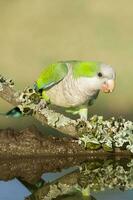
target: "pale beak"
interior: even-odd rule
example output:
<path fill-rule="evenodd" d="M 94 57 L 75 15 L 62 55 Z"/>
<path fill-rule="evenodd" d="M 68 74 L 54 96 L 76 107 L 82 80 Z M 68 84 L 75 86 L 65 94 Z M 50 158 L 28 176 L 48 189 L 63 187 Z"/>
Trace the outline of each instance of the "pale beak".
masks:
<path fill-rule="evenodd" d="M 108 82 L 103 83 L 101 87 L 101 91 L 105 93 L 109 93 L 113 92 L 115 86 L 115 82 L 112 78 L 111 80 L 106 81 Z"/>

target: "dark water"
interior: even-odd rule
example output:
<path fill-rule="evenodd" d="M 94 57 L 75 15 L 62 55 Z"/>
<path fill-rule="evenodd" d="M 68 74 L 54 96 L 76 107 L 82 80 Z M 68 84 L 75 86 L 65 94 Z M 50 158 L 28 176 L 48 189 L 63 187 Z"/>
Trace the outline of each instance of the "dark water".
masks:
<path fill-rule="evenodd" d="M 78 199 L 91 200 L 105 200 L 103 199 L 114 200 L 133 200 L 133 160 L 129 159 L 117 158 L 109 158 L 104 160 L 96 159 L 91 159 L 84 161 L 81 157 L 81 162 L 76 158 L 34 158 L 36 159 L 28 158 L 21 159 L 13 159 L 15 160 L 0 159 L 0 200 L 48 200 L 52 199 L 61 200 L 74 200 Z M 60 164 L 64 169 L 59 168 L 59 164 Z"/>

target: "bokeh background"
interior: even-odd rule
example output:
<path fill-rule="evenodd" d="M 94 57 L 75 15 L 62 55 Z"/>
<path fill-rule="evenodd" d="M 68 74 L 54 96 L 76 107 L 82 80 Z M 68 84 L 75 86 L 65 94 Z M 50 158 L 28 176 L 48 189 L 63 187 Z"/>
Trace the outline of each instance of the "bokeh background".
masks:
<path fill-rule="evenodd" d="M 103 115 L 106 117 L 121 115 L 131 120 L 133 116 L 132 110 L 133 106 L 133 94 L 132 90 L 133 80 L 133 7 L 133 0 L 47 0 L 0 0 L 0 73 L 14 79 L 17 89 L 21 90 L 28 85 L 32 85 L 44 67 L 53 62 L 60 60 L 70 60 L 74 59 L 81 60 L 98 60 L 110 64 L 115 68 L 117 76 L 116 85 L 116 89 L 114 93 L 109 95 L 101 94 L 98 99 L 92 107 L 90 107 L 90 116 L 94 114 Z M 21 127 L 37 122 L 31 118 L 15 119 L 5 119 L 5 117 L 0 117 L 0 127 L 5 127 L 9 126 L 14 127 Z M 12 106 L 0 99 L 0 111 L 6 111 Z"/>

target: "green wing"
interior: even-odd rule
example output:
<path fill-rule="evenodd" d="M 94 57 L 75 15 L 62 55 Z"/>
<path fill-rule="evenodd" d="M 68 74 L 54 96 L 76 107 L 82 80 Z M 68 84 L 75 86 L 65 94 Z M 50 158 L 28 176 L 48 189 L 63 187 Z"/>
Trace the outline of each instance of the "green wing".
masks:
<path fill-rule="evenodd" d="M 36 84 L 37 89 L 47 89 L 60 81 L 67 75 L 68 71 L 67 63 L 68 65 L 69 63 L 72 67 L 73 73 L 74 78 L 85 77 L 91 77 L 95 76 L 100 69 L 100 62 L 88 61 L 64 61 L 66 62 L 61 62 L 49 65 L 49 66 L 44 69 L 37 81 Z"/>
<path fill-rule="evenodd" d="M 68 71 L 68 69 L 66 63 L 55 63 L 57 64 L 52 64 L 45 68 L 38 79 L 36 83 L 37 88 L 40 89 L 47 89 L 60 81 L 67 75 Z"/>
<path fill-rule="evenodd" d="M 84 77 L 91 77 L 95 76 L 100 69 L 100 64 L 101 64 L 100 62 L 90 61 L 80 61 L 76 62 L 73 62 L 73 74 L 75 78 Z"/>

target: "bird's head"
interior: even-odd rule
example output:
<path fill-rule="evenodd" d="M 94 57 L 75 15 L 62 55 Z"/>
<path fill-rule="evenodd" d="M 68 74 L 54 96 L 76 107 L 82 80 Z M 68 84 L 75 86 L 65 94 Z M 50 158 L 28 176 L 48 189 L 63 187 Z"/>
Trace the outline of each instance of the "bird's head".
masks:
<path fill-rule="evenodd" d="M 100 69 L 97 73 L 96 77 L 99 84 L 99 90 L 105 93 L 109 93 L 113 92 L 113 91 L 115 87 L 115 73 L 112 67 L 108 65 L 104 64 L 102 64 L 100 65 Z"/>
<path fill-rule="evenodd" d="M 109 93 L 113 92 L 113 91 L 115 87 L 115 72 L 113 68 L 109 65 L 100 63 L 94 72 L 95 73 L 93 77 L 88 77 L 90 78 L 86 79 L 87 85 L 89 85 L 89 88 L 93 91 L 97 91 L 97 90 L 101 91 L 105 93 Z"/>
<path fill-rule="evenodd" d="M 90 62 L 83 62 L 74 66 L 74 75 L 75 77 L 79 77 L 79 85 L 81 85 L 81 88 L 86 88 L 87 93 L 88 92 L 93 91 L 101 91 L 105 93 L 109 93 L 113 92 L 113 91 L 115 87 L 115 72 L 113 68 L 109 65 L 99 62 L 92 61 Z"/>

